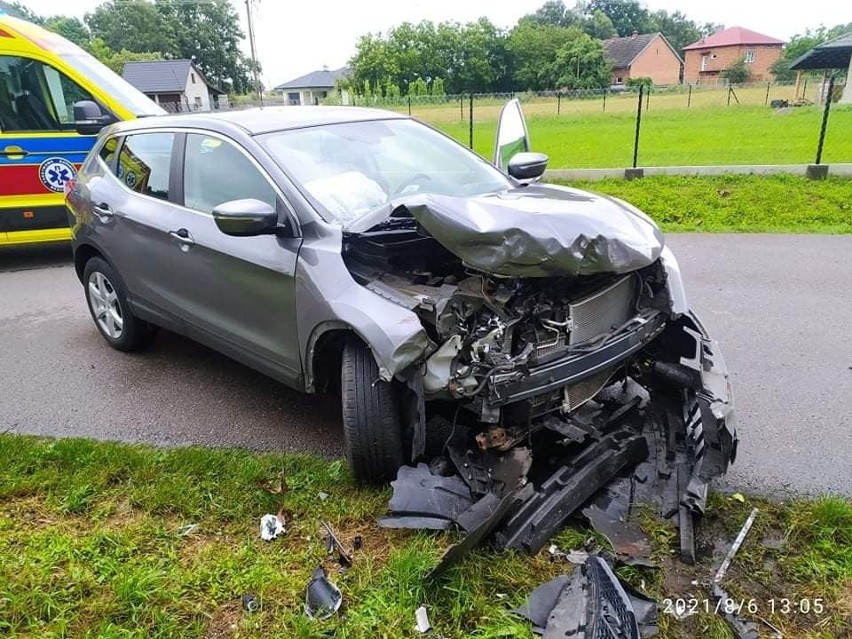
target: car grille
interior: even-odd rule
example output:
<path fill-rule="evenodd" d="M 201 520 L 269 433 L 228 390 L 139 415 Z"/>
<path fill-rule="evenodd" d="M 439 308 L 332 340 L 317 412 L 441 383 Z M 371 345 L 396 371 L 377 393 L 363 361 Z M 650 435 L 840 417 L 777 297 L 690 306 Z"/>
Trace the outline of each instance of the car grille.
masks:
<path fill-rule="evenodd" d="M 632 275 L 627 275 L 609 286 L 569 306 L 570 316 L 573 328 L 570 333 L 568 341 L 570 345 L 581 344 L 608 333 L 624 324 L 635 314 L 634 303 L 636 292 L 636 277 Z"/>

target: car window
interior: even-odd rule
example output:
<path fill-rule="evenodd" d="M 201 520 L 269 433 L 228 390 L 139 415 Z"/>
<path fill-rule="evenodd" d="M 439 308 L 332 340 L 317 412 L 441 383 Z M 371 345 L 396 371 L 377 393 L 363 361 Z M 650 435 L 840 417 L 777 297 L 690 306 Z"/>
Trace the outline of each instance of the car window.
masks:
<path fill-rule="evenodd" d="M 104 143 L 100 150 L 99 154 L 102 160 L 113 170 L 113 163 L 115 158 L 115 154 L 118 144 L 119 139 L 116 137 L 109 137 Z"/>
<path fill-rule="evenodd" d="M 199 134 L 187 134 L 184 170 L 184 205 L 208 214 L 218 205 L 230 201 L 244 199 L 257 199 L 276 207 L 276 194 L 268 180 L 242 151 L 234 144 L 216 137 Z"/>
<path fill-rule="evenodd" d="M 343 123 L 270 133 L 260 139 L 272 156 L 309 196 L 333 216 L 344 223 L 352 221 L 398 198 L 421 194 L 437 194 L 463 197 L 500 191 L 511 187 L 509 180 L 492 166 L 468 150 L 428 127 L 411 120 L 400 119 Z"/>
<path fill-rule="evenodd" d="M 152 132 L 135 134 L 127 136 L 119 154 L 116 175 L 127 187 L 138 193 L 165 200 L 169 199 L 169 182 L 172 147 L 175 133 Z"/>
<path fill-rule="evenodd" d="M 18 56 L 0 55 L 0 131 L 51 131 L 74 130 L 73 103 L 82 100 L 93 100 L 92 95 L 58 70 L 42 62 Z"/>

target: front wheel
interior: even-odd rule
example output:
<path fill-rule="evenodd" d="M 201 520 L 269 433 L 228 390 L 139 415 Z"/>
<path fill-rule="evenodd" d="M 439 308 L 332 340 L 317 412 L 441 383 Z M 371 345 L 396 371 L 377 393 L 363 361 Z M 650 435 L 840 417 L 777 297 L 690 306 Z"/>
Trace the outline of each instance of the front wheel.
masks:
<path fill-rule="evenodd" d="M 377 365 L 368 347 L 359 338 L 350 338 L 343 348 L 341 372 L 341 387 L 345 451 L 348 462 L 357 481 L 376 484 L 388 482 L 395 478 L 398 468 L 404 464 L 403 444 L 398 404 L 392 384 L 381 380 Z"/>
<path fill-rule="evenodd" d="M 90 312 L 98 330 L 111 347 L 121 351 L 134 351 L 148 344 L 155 333 L 150 325 L 134 316 L 129 306 L 126 290 L 116 271 L 103 258 L 95 257 L 87 261 L 83 275 L 86 298 Z"/>

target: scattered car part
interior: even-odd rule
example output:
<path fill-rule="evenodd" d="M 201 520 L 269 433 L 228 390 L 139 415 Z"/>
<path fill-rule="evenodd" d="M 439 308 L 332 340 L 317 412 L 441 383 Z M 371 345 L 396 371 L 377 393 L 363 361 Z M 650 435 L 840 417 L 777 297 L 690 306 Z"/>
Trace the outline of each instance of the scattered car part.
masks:
<path fill-rule="evenodd" d="M 714 584 L 720 584 L 727 572 L 736 554 L 739 550 L 754 522 L 758 513 L 758 509 L 754 508 L 749 515 L 716 573 L 714 577 Z"/>
<path fill-rule="evenodd" d="M 284 520 L 280 515 L 266 514 L 261 518 L 260 527 L 260 537 L 265 541 L 270 541 L 285 533 L 286 532 Z"/>
<path fill-rule="evenodd" d="M 548 549 L 548 552 L 553 560 L 559 559 L 576 565 L 584 564 L 588 559 L 590 555 L 586 550 L 574 550 L 566 552 L 561 550 L 553 543 Z"/>
<path fill-rule="evenodd" d="M 647 457 L 647 443 L 645 438 L 627 430 L 621 430 L 606 436 L 593 444 L 577 457 L 559 468 L 526 500 L 520 505 L 499 532 L 495 541 L 500 548 L 522 549 L 536 554 L 565 521 L 588 499 L 628 464 L 635 464 Z"/>
<path fill-rule="evenodd" d="M 428 617 L 428 612 L 425 606 L 421 606 L 415 611 L 416 623 L 415 629 L 420 633 L 424 634 L 431 631 L 432 627 Z"/>
<path fill-rule="evenodd" d="M 330 522 L 324 521 L 321 524 L 325 532 L 329 553 L 338 552 L 338 563 L 344 568 L 348 568 L 352 566 L 353 561 L 351 552 L 348 551 L 336 535 Z"/>
<path fill-rule="evenodd" d="M 257 611 L 260 607 L 259 603 L 253 593 L 247 593 L 242 596 L 241 600 L 244 611 L 252 613 Z"/>
<path fill-rule="evenodd" d="M 327 579 L 326 571 L 320 566 L 313 573 L 306 590 L 305 609 L 306 615 L 312 619 L 324 620 L 332 616 L 339 610 L 343 599 L 342 594 L 338 587 Z"/>
<path fill-rule="evenodd" d="M 722 588 L 721 584 L 732 562 L 743 543 L 755 520 L 759 510 L 755 507 L 750 513 L 714 576 L 712 594 L 716 601 L 715 609 L 717 613 L 723 616 L 733 632 L 736 639 L 758 639 L 758 623 L 741 619 L 735 611 L 736 605 L 726 591 Z"/>
<path fill-rule="evenodd" d="M 394 515 L 380 519 L 380 526 L 391 528 L 411 528 L 448 529 L 462 512 L 470 508 L 473 503 L 470 490 L 460 477 L 455 475 L 447 477 L 433 474 L 427 464 L 421 463 L 414 467 L 403 466 L 399 469 L 396 480 L 391 483 L 393 493 L 389 503 L 389 509 Z"/>
<path fill-rule="evenodd" d="M 569 637 L 576 639 L 636 639 L 653 636 L 657 630 L 657 607 L 654 601 L 626 587 L 615 575 L 605 561 L 600 556 L 590 556 L 583 565 L 577 566 L 570 576 L 562 575 L 540 586 L 533 591 L 525 604 L 512 612 L 532 622 L 534 632 L 550 639 Z"/>
<path fill-rule="evenodd" d="M 189 535 L 199 528 L 199 524 L 192 523 L 179 527 L 176 532 L 177 536 L 182 537 Z"/>

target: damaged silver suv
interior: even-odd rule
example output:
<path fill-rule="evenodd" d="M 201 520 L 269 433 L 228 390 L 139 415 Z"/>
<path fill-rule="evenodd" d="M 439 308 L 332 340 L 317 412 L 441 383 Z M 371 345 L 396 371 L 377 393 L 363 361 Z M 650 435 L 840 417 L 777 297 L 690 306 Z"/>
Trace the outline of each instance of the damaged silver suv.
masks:
<path fill-rule="evenodd" d="M 400 465 L 440 453 L 450 440 L 465 431 L 480 451 L 504 451 L 550 435 L 553 446 L 581 442 L 581 433 L 604 435 L 635 409 L 665 425 L 658 432 L 689 459 L 678 483 L 682 502 L 702 510 L 708 481 L 725 472 L 736 451 L 728 375 L 718 347 L 688 307 L 678 266 L 656 225 L 639 210 L 615 198 L 539 183 L 548 158 L 531 151 L 521 108 L 513 101 L 502 110 L 493 165 L 426 125 L 394 113 L 360 108 L 301 107 L 159 117 L 115 124 L 105 130 L 75 180 L 66 187 L 76 267 L 96 327 L 112 347 L 129 352 L 146 344 L 160 325 L 196 340 L 306 393 L 330 390 L 341 395 L 346 456 L 357 479 L 380 483 L 394 478 Z"/>

